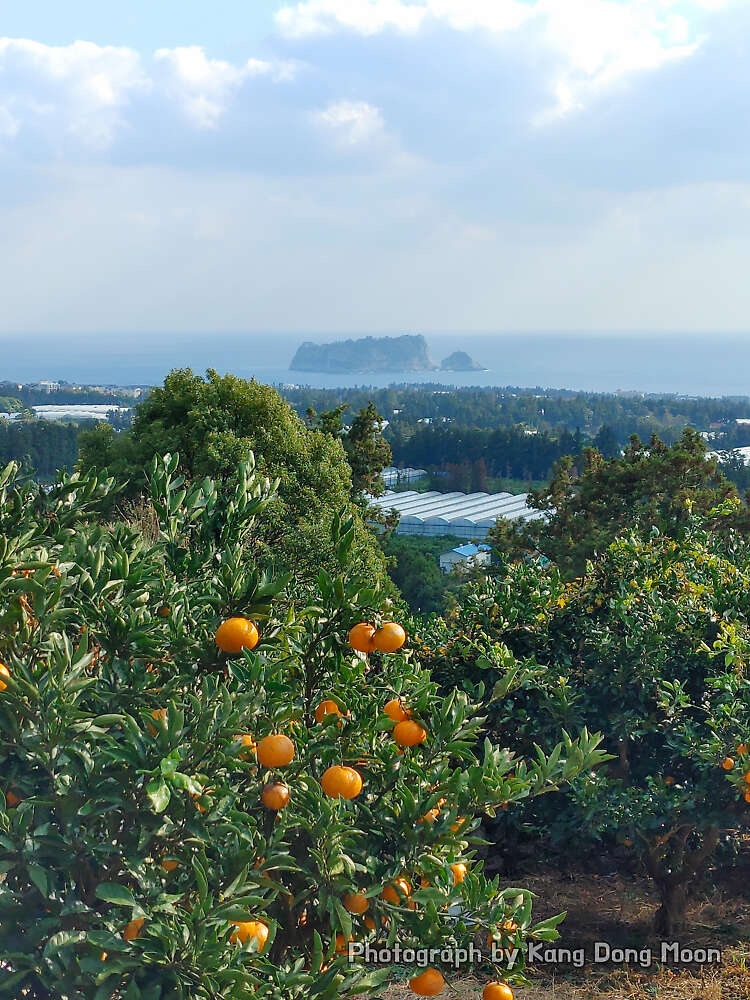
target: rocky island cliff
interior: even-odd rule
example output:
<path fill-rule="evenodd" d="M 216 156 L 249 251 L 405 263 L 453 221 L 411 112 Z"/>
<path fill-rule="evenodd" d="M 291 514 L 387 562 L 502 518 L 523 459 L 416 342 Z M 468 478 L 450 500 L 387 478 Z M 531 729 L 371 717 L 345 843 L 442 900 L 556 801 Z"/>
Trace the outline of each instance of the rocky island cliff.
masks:
<path fill-rule="evenodd" d="M 290 366 L 290 371 L 324 372 L 344 374 L 374 372 L 409 372 L 436 371 L 441 369 L 430 357 L 427 343 L 423 335 L 405 335 L 396 337 L 368 337 L 321 344 L 305 342 L 297 350 Z M 454 352 L 443 364 L 443 370 L 460 371 L 481 369 L 465 352 Z M 445 366 L 452 361 L 456 367 Z"/>

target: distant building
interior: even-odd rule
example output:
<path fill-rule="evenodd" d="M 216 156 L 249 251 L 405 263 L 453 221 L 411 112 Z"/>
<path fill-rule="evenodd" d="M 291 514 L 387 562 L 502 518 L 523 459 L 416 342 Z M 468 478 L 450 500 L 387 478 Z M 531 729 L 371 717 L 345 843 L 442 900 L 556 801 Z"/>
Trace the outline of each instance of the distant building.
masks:
<path fill-rule="evenodd" d="M 401 483 L 406 483 L 413 482 L 427 476 L 427 471 L 423 469 L 407 468 L 400 469 L 393 467 L 388 467 L 383 470 L 382 477 L 385 486 L 390 488 Z"/>
<path fill-rule="evenodd" d="M 51 381 L 43 380 L 37 383 L 37 387 L 41 390 L 48 393 L 58 391 L 60 387 L 59 382 L 53 382 Z"/>
<path fill-rule="evenodd" d="M 480 565 L 489 565 L 491 556 L 491 549 L 489 545 L 481 543 L 482 544 L 466 543 L 438 556 L 441 570 L 445 574 L 461 571 Z"/>
<path fill-rule="evenodd" d="M 73 420 L 92 419 L 106 421 L 111 413 L 118 415 L 129 412 L 130 408 L 109 404 L 63 404 L 51 405 L 36 405 L 31 408 L 38 418 L 49 420 Z"/>
<path fill-rule="evenodd" d="M 399 516 L 397 534 L 431 536 L 453 536 L 470 541 L 483 541 L 499 519 L 515 522 L 521 522 L 546 517 L 544 513 L 527 505 L 527 494 L 512 495 L 506 492 L 491 494 L 480 492 L 469 494 L 458 492 L 443 493 L 435 491 L 423 493 L 409 491 L 405 492 L 387 492 L 383 496 L 371 499 L 371 503 L 386 514 L 395 509 Z"/>

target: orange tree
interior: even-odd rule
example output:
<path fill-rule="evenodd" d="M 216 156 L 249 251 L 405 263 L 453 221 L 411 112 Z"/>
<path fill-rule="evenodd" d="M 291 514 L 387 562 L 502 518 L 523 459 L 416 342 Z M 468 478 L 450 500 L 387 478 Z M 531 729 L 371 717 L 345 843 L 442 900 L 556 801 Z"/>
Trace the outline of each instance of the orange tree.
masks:
<path fill-rule="evenodd" d="M 750 684 L 747 677 L 750 660 L 750 550 L 745 540 L 730 530 L 712 531 L 686 509 L 684 529 L 673 538 L 654 532 L 617 538 L 578 579 L 566 584 L 555 566 L 524 562 L 507 565 L 497 578 L 475 586 L 447 623 L 435 618 L 421 629 L 425 644 L 422 657 L 446 688 L 459 687 L 484 702 L 492 731 L 520 754 L 534 754 L 536 745 L 551 747 L 555 731 L 593 725 L 603 730 L 604 746 L 614 759 L 584 775 L 553 799 L 533 804 L 519 819 L 560 844 L 604 840 L 639 853 L 661 896 L 656 929 L 671 934 L 683 922 L 691 885 L 706 870 L 720 844 L 736 842 L 750 818 Z M 708 524 L 734 516 L 733 501 L 710 512 Z"/>
<path fill-rule="evenodd" d="M 375 591 L 348 570 L 354 524 L 337 517 L 332 532 L 340 573 L 320 572 L 316 588 L 303 590 L 294 578 L 273 578 L 250 563 L 251 539 L 274 487 L 256 477 L 251 463 L 241 464 L 231 488 L 218 492 L 212 480 L 185 483 L 175 457 L 153 460 L 148 490 L 160 523 L 156 541 L 126 523 L 103 522 L 98 511 L 110 509 L 112 483 L 91 474 L 62 478 L 46 491 L 24 482 L 13 465 L 0 474 L 0 737 L 0 995 L 129 1000 L 352 996 L 372 990 L 385 971 L 347 958 L 346 943 L 384 940 L 438 947 L 489 936 L 507 943 L 554 939 L 559 918 L 533 925 L 530 893 L 488 881 L 473 854 L 479 817 L 503 803 L 548 791 L 602 759 L 594 738 L 565 739 L 552 756 L 518 767 L 510 751 L 486 744 L 475 755 L 483 720 L 465 692 L 443 698 Z M 507 978 L 520 977 L 520 961 Z"/>

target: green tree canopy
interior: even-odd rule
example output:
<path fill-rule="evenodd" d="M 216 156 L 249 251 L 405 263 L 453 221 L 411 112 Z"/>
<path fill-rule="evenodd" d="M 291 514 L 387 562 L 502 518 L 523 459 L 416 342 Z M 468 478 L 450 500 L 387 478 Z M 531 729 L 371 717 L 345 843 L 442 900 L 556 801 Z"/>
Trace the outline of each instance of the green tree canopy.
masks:
<path fill-rule="evenodd" d="M 127 482 L 127 493 L 135 496 L 144 488 L 146 471 L 155 455 L 180 454 L 181 472 L 191 478 L 210 476 L 220 487 L 232 479 L 238 466 L 253 453 L 259 456 L 259 473 L 279 482 L 278 491 L 266 514 L 261 540 L 262 555 L 283 566 L 292 565 L 310 576 L 330 555 L 329 528 L 333 515 L 349 502 L 352 491 L 351 471 L 341 443 L 323 431 L 307 427 L 273 388 L 231 375 L 220 376 L 210 368 L 205 379 L 186 368 L 172 371 L 137 410 L 130 430 L 118 435 L 105 425 L 81 435 L 79 465 L 83 471 L 106 468 L 119 482 Z M 383 574 L 383 559 L 376 542 L 357 513 L 355 555 L 368 570 L 380 578 Z"/>
<path fill-rule="evenodd" d="M 312 407 L 307 410 L 308 425 L 341 440 L 352 471 L 352 487 L 355 497 L 361 499 L 365 493 L 377 496 L 383 492 L 384 486 L 381 473 L 391 460 L 391 447 L 382 435 L 383 419 L 371 401 L 357 413 L 348 429 L 344 427 L 343 416 L 349 405 L 345 403 L 318 415 Z"/>
<path fill-rule="evenodd" d="M 647 445 L 634 436 L 622 455 L 607 460 L 595 449 L 585 449 L 582 468 L 578 474 L 571 457 L 562 460 L 551 483 L 547 487 L 529 494 L 529 504 L 546 513 L 546 519 L 527 523 L 519 532 L 514 525 L 500 523 L 491 536 L 498 548 L 513 555 L 537 551 L 556 563 L 565 576 L 573 577 L 584 573 L 587 560 L 604 551 L 615 538 L 632 530 L 649 530 L 654 526 L 663 534 L 677 538 L 689 517 L 688 500 L 696 514 L 706 514 L 723 501 L 737 496 L 736 490 L 718 468 L 716 459 L 706 454 L 706 447 L 700 434 L 686 428 L 681 438 L 670 448 L 654 436 Z M 743 508 L 728 520 L 732 526 L 747 524 L 747 514 Z"/>

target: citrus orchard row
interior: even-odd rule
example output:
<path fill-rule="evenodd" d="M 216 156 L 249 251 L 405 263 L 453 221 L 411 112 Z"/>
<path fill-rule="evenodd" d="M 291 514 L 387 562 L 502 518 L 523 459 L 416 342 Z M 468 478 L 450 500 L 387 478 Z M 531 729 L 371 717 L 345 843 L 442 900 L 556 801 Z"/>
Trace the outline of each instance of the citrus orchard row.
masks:
<path fill-rule="evenodd" d="M 254 566 L 253 524 L 264 515 L 273 490 L 245 463 L 229 483 L 185 483 L 172 456 L 152 467 L 149 488 L 159 537 L 100 514 L 110 508 L 109 485 L 95 477 L 64 477 L 48 491 L 37 491 L 11 469 L 0 475 L 0 659 L 7 665 L 0 700 L 0 848 L 4 877 L 0 898 L 0 989 L 27 999 L 73 994 L 85 1000 L 256 1000 L 351 997 L 376 990 L 390 971 L 346 960 L 349 941 L 465 948 L 478 934 L 522 946 L 525 939 L 554 940 L 558 919 L 533 923 L 531 894 L 488 879 L 475 855 L 480 821 L 502 806 L 548 792 L 604 759 L 595 736 L 565 737 L 554 753 L 521 761 L 500 746 L 481 741 L 484 717 L 464 691 L 443 696 L 392 618 L 395 606 L 361 576 L 351 558 L 352 522 L 337 517 L 330 530 L 340 575 L 321 571 L 314 586 Z M 523 967 L 498 963 L 497 980 L 523 983 Z"/>

